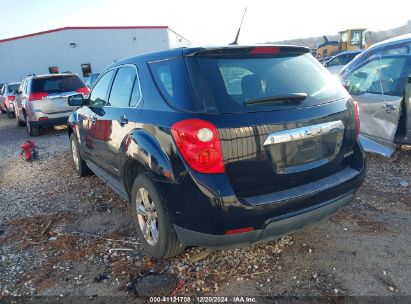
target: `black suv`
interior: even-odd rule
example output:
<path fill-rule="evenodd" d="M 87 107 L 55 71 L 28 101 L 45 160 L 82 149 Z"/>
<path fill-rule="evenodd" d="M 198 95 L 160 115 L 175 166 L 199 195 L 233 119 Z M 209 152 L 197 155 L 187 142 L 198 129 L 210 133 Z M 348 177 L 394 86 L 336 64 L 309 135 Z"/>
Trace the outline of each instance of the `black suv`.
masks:
<path fill-rule="evenodd" d="M 90 169 L 123 197 L 130 201 L 141 241 L 147 253 L 159 259 L 177 254 L 186 246 L 194 245 L 212 248 L 232 248 L 270 240 L 327 217 L 351 201 L 365 174 L 365 156 L 358 142 L 359 121 L 358 108 L 344 89 L 303 47 L 265 45 L 175 49 L 128 58 L 111 65 L 101 73 L 87 100 L 80 94 L 69 97 L 70 105 L 80 107 L 69 117 L 68 128 L 74 161 L 78 174 L 83 177 Z"/>

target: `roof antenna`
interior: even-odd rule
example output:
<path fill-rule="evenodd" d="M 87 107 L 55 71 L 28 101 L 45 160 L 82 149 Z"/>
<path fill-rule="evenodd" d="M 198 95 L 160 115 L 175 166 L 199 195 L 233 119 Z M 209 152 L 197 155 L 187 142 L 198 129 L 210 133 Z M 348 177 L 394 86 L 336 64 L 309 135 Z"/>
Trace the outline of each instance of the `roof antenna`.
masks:
<path fill-rule="evenodd" d="M 246 7 L 243 14 L 241 21 L 240 26 L 238 30 L 237 34 L 234 41 L 228 45 L 238 45 L 238 40 L 242 24 L 247 10 L 247 7 Z"/>

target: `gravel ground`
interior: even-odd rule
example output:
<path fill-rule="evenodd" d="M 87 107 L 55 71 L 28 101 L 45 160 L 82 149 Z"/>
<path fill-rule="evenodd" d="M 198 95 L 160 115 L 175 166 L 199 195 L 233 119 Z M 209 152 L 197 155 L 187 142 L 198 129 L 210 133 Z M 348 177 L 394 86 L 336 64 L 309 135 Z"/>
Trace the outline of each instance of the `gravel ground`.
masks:
<path fill-rule="evenodd" d="M 28 139 L 24 128 L 17 127 L 14 120 L 0 114 L 0 299 L 11 295 L 124 296 L 131 300 L 137 295 L 219 295 L 236 296 L 241 295 L 270 297 L 275 296 L 411 296 L 411 224 L 411 150 L 405 149 L 396 151 L 394 158 L 388 160 L 378 156 L 369 156 L 366 182 L 357 194 L 354 201 L 329 220 L 274 242 L 237 250 L 211 252 L 197 248 L 190 248 L 180 255 L 167 261 L 152 260 L 141 253 L 134 226 L 127 204 L 95 176 L 80 178 L 76 176 L 72 164 L 65 127 L 45 130 L 34 140 L 40 148 L 40 159 L 28 164 L 19 155 L 21 143 Z"/>

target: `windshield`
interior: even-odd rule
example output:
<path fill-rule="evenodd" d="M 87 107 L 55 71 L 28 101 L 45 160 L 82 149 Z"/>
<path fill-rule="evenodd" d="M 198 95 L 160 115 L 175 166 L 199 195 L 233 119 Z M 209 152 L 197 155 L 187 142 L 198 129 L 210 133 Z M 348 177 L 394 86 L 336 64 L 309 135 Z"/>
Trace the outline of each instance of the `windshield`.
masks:
<path fill-rule="evenodd" d="M 78 76 L 74 75 L 68 76 L 57 76 L 40 78 L 36 78 L 32 80 L 32 85 L 31 92 L 42 92 L 53 93 L 66 92 L 75 91 L 80 88 L 85 87 L 84 83 L 81 80 Z"/>
<path fill-rule="evenodd" d="M 309 54 L 302 55 L 285 55 L 266 58 L 220 58 L 198 57 L 199 61 L 215 101 L 218 112 L 223 113 L 279 110 L 291 107 L 265 104 L 257 104 L 249 106 L 248 100 L 265 99 L 270 97 L 285 96 L 296 93 L 307 93 L 307 98 L 302 102 L 302 106 L 309 106 L 332 101 L 346 96 L 346 92 L 329 73 L 325 72 L 324 68 Z"/>
<path fill-rule="evenodd" d="M 8 86 L 8 91 L 9 93 L 13 93 L 18 90 L 20 84 L 11 84 L 9 85 Z"/>

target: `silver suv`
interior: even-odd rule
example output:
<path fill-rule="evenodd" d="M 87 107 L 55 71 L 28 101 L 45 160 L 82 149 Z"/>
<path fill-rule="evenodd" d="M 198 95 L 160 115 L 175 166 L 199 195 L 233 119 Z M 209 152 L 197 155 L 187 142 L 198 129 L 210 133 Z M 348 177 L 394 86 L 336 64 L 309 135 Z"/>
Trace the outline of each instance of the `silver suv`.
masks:
<path fill-rule="evenodd" d="M 66 74 L 51 74 L 26 77 L 21 84 L 14 103 L 17 124 L 21 126 L 25 124 L 28 132 L 30 136 L 38 136 L 40 128 L 56 125 L 66 124 L 68 116 L 76 107 L 69 106 L 67 100 L 68 96 L 81 93 L 85 96 L 89 94 L 89 89 L 79 77 L 77 74 L 68 73 Z"/>

